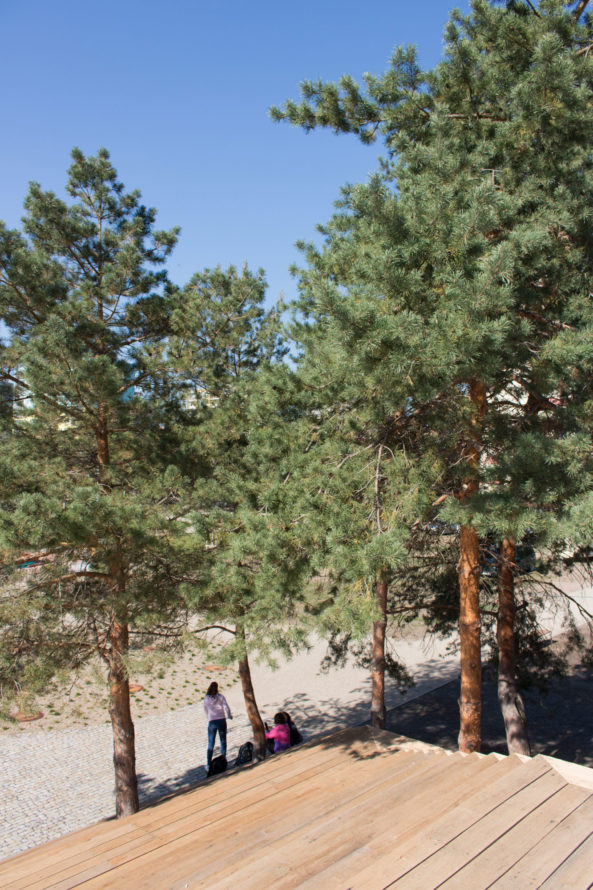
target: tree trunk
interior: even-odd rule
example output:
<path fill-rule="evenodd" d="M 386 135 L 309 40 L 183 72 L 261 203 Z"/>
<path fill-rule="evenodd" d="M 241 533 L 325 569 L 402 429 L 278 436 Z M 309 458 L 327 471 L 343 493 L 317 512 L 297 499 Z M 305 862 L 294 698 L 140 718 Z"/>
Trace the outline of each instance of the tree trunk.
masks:
<path fill-rule="evenodd" d="M 376 601 L 380 615 L 379 619 L 373 625 L 372 650 L 372 683 L 371 722 L 372 726 L 381 729 L 385 729 L 386 721 L 385 694 L 385 642 L 387 618 L 387 600 L 388 582 L 382 574 L 376 581 Z"/>
<path fill-rule="evenodd" d="M 238 665 L 242 688 L 246 709 L 251 725 L 254 737 L 254 755 L 256 759 L 264 760 L 266 753 L 266 746 L 265 729 L 257 704 L 253 687 L 250 668 L 245 640 L 245 631 L 238 626 L 236 632 L 238 637 L 242 639 L 244 646 L 244 655 Z"/>
<path fill-rule="evenodd" d="M 135 813 L 139 808 L 138 792 L 135 759 L 135 735 L 130 706 L 129 683 L 125 660 L 128 649 L 128 627 L 114 619 L 108 638 L 109 646 L 108 656 L 109 667 L 110 701 L 109 709 L 113 733 L 116 805 L 116 814 L 118 818 Z"/>
<path fill-rule="evenodd" d="M 460 529 L 460 557 L 458 565 L 458 574 L 460 593 L 459 631 L 460 639 L 460 662 L 461 676 L 459 706 L 460 712 L 460 730 L 458 740 L 459 750 L 465 753 L 479 752 L 481 748 L 481 718 L 482 704 L 481 681 L 481 624 L 479 599 L 480 567 L 479 537 L 470 525 L 462 525 Z M 456 497 L 462 502 L 469 501 L 479 488 L 479 467 L 481 448 L 482 419 L 486 410 L 486 387 L 480 382 L 472 378 L 469 387 L 469 394 L 475 410 L 470 429 L 471 436 L 464 448 L 464 456 L 469 465 L 470 473 Z"/>
<path fill-rule="evenodd" d="M 108 678 L 110 690 L 109 712 L 112 726 L 114 758 L 116 818 L 131 815 L 139 810 L 135 752 L 135 733 L 131 713 L 128 673 L 126 663 L 129 647 L 129 627 L 112 612 L 109 632 L 100 653 L 108 666 Z M 109 435 L 102 405 L 99 409 L 99 422 L 95 430 L 101 486 L 106 493 L 111 489 L 105 480 L 105 473 L 110 464 Z M 126 589 L 121 566 L 121 556 L 120 552 L 109 568 L 111 593 L 117 600 Z"/>
<path fill-rule="evenodd" d="M 498 682 L 498 697 L 504 722 L 507 741 L 508 753 L 516 753 L 531 756 L 531 751 L 527 731 L 527 726 L 523 702 L 516 685 L 516 656 L 514 626 L 515 613 L 514 580 L 514 566 L 516 555 L 516 541 L 508 535 L 503 539 L 498 570 L 498 597 L 497 638 L 499 653 Z"/>
<path fill-rule="evenodd" d="M 482 708 L 481 687 L 481 627 L 479 603 L 479 588 L 480 568 L 479 539 L 474 529 L 468 526 L 462 526 L 460 530 L 460 557 L 458 569 L 460 592 L 460 612 L 459 621 L 461 678 L 459 703 L 460 715 L 459 750 L 465 753 L 481 751 L 481 712 Z"/>

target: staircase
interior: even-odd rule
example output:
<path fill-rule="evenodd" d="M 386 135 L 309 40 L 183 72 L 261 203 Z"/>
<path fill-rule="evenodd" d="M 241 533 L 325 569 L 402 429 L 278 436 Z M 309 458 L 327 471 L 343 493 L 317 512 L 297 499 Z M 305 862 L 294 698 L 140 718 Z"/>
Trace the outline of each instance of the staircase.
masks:
<path fill-rule="evenodd" d="M 398 888 L 479 890 L 483 888 L 588 888 L 593 881 L 593 790 L 565 779 L 547 759 L 454 754 L 385 732 L 366 727 L 345 730 L 314 741 L 258 764 L 220 776 L 125 819 L 100 823 L 0 863 L 0 888 L 141 888 L 260 889 L 265 886 L 320 888 Z"/>

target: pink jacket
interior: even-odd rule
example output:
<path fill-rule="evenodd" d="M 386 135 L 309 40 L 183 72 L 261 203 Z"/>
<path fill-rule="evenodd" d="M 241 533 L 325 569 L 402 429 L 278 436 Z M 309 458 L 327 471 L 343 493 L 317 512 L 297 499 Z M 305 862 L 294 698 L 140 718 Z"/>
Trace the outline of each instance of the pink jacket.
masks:
<path fill-rule="evenodd" d="M 276 724 L 271 731 L 266 732 L 266 738 L 274 740 L 274 753 L 290 748 L 290 728 L 288 724 Z"/>

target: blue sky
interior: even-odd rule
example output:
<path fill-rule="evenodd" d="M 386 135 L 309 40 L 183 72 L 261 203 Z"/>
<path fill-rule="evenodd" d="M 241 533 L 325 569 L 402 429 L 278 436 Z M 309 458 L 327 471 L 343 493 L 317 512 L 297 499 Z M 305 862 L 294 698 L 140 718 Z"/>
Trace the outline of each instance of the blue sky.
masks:
<path fill-rule="evenodd" d="M 249 3 L 191 0 L 104 0 L 100 4 L 69 0 L 0 0 L 0 24 L 3 36 L 0 70 L 5 87 L 1 112 L 0 217 L 10 226 L 19 227 L 23 201 L 30 179 L 62 195 L 71 149 L 76 144 L 88 155 L 105 145 L 127 189 L 140 188 L 144 202 L 158 209 L 158 227 L 182 226 L 180 241 L 169 263 L 170 276 L 181 285 L 200 269 L 231 263 L 266 269 L 271 302 L 282 292 L 290 299 L 297 293 L 287 267 L 300 258 L 294 241 L 314 238 L 316 224 L 327 221 L 342 184 L 364 180 L 375 167 L 379 146 L 363 147 L 352 137 L 316 131 L 308 135 L 286 124 L 274 124 L 267 115 L 270 106 L 298 96 L 298 84 L 306 78 L 332 80 L 347 72 L 359 80 L 364 72 L 382 73 L 395 45 L 415 43 L 424 67 L 435 65 L 441 54 L 443 29 L 453 3 L 446 0 L 403 1 L 302 0 L 297 4 L 262 2 Z M 467 11 L 468 0 L 455 4 Z"/>

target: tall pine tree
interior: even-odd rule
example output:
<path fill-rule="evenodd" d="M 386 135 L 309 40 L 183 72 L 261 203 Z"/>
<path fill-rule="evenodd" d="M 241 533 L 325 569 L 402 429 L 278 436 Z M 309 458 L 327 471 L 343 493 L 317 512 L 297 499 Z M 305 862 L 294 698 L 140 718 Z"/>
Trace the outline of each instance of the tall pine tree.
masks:
<path fill-rule="evenodd" d="M 264 305 L 266 284 L 262 272 L 219 268 L 196 274 L 178 297 L 178 307 L 172 316 L 172 335 L 169 345 L 169 360 L 186 395 L 186 409 L 179 419 L 179 458 L 186 484 L 179 506 L 189 519 L 185 592 L 190 610 L 199 616 L 202 630 L 224 629 L 228 635 L 219 656 L 237 662 L 247 711 L 254 734 L 257 756 L 265 757 L 265 734 L 251 677 L 250 655 L 273 659 L 275 651 L 289 654 L 303 639 L 303 630 L 295 619 L 296 601 L 300 595 L 305 556 L 292 524 L 285 478 L 289 473 L 294 424 L 293 376 L 282 360 L 286 351 L 280 332 L 280 306 L 267 310 Z"/>
<path fill-rule="evenodd" d="M 138 810 L 134 733 L 129 694 L 128 661 L 131 636 L 170 627 L 184 611 L 172 580 L 170 546 L 178 531 L 166 504 L 176 493 L 177 473 L 168 471 L 169 434 L 162 402 L 164 357 L 162 339 L 167 332 L 170 309 L 166 273 L 160 268 L 176 242 L 176 232 L 155 230 L 155 211 L 143 206 L 138 192 L 126 193 L 104 148 L 91 158 L 74 149 L 67 186 L 70 203 L 32 183 L 26 200 L 23 233 L 0 228 L 0 315 L 10 334 L 2 350 L 2 379 L 14 388 L 13 411 L 6 412 L 0 472 L 3 480 L 0 525 L 2 560 L 7 578 L 8 595 L 2 597 L 3 686 L 44 665 L 49 673 L 57 666 L 75 667 L 97 654 L 106 666 L 114 750 L 116 812 L 119 817 Z M 42 559 L 43 565 L 24 584 L 14 569 L 26 554 Z"/>
<path fill-rule="evenodd" d="M 273 114 L 309 129 L 320 125 L 357 134 L 365 143 L 382 134 L 389 154 L 376 181 L 346 193 L 346 211 L 332 223 L 323 251 L 310 251 L 310 262 L 327 281 L 312 297 L 315 312 L 336 324 L 361 371 L 385 397 L 387 413 L 422 414 L 426 436 L 436 430 L 447 467 L 441 496 L 443 519 L 460 524 L 459 577 L 461 665 L 460 748 L 469 752 L 480 748 L 481 680 L 480 635 L 480 533 L 494 532 L 517 541 L 529 522 L 550 535 L 561 505 L 590 487 L 589 431 L 583 422 L 591 389 L 580 367 L 590 359 L 590 321 L 591 93 L 593 69 L 589 54 L 591 27 L 580 21 L 584 3 L 573 10 L 560 0 L 501 8 L 482 0 L 475 0 L 467 18 L 454 14 L 448 26 L 443 60 L 432 72 L 421 73 L 412 49 L 398 49 L 385 76 L 367 77 L 364 91 L 347 76 L 338 84 L 304 83 L 302 104 L 290 103 Z M 512 621 L 512 611 L 501 609 L 501 623 Z M 508 552 L 500 566 L 509 565 Z"/>

